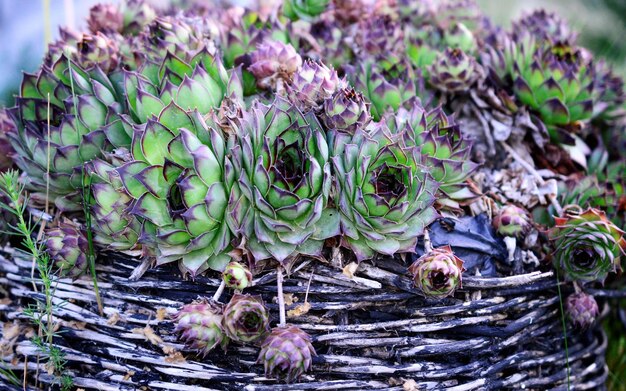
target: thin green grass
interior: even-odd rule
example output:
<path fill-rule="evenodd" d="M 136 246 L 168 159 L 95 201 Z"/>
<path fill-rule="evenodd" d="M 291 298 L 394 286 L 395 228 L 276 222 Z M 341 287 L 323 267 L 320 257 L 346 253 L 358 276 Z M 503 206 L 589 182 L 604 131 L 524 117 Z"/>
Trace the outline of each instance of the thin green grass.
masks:
<path fill-rule="evenodd" d="M 560 285 L 560 280 L 559 275 L 558 268 L 555 268 L 557 286 L 562 324 L 564 341 L 564 346 L 566 362 L 567 378 L 567 389 L 570 390 L 571 388 L 571 382 L 570 377 L 571 373 L 569 361 L 568 342 L 567 331 L 566 316 L 563 303 L 563 299 L 561 290 Z"/>
<path fill-rule="evenodd" d="M 72 389 L 71 378 L 66 372 L 65 366 L 66 362 L 64 352 L 54 344 L 54 338 L 59 335 L 55 326 L 53 313 L 57 306 L 53 302 L 56 286 L 56 279 L 52 271 L 53 263 L 45 250 L 44 245 L 36 240 L 37 224 L 27 218 L 28 197 L 25 192 L 24 185 L 19 182 L 19 173 L 13 169 L 0 174 L 0 190 L 6 195 L 8 203 L 0 202 L 0 207 L 12 214 L 16 217 L 17 224 L 9 226 L 13 233 L 22 237 L 22 252 L 33 258 L 39 275 L 33 282 L 42 285 L 44 300 L 38 299 L 24 310 L 24 314 L 38 327 L 38 333 L 31 341 L 38 347 L 43 357 L 47 359 L 46 366 L 49 371 L 55 375 L 55 381 L 63 391 Z"/>

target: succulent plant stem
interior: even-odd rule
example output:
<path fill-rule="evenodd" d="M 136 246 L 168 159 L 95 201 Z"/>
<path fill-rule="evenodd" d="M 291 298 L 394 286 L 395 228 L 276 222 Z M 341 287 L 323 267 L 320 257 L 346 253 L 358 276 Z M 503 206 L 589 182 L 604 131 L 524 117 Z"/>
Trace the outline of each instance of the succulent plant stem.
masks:
<path fill-rule="evenodd" d="M 536 178 L 539 184 L 543 186 L 545 182 L 542 176 L 527 162 L 512 149 L 509 145 L 504 142 L 500 142 L 501 145 L 511 156 L 514 159 L 525 169 L 532 175 Z M 559 216 L 563 216 L 564 210 L 557 199 L 556 200 L 556 195 L 547 195 L 550 201 Z"/>
<path fill-rule="evenodd" d="M 424 232 L 424 249 L 426 253 L 430 252 L 433 250 L 432 243 L 430 238 L 428 229 L 425 229 Z"/>
<path fill-rule="evenodd" d="M 282 267 L 278 267 L 277 272 L 277 290 L 279 310 L 279 327 L 283 327 L 286 326 L 286 322 L 285 305 L 283 293 L 283 274 Z"/>
<path fill-rule="evenodd" d="M 226 284 L 224 280 L 222 280 L 218 288 L 213 296 L 213 301 L 219 302 L 219 300 L 225 288 L 225 284 Z"/>

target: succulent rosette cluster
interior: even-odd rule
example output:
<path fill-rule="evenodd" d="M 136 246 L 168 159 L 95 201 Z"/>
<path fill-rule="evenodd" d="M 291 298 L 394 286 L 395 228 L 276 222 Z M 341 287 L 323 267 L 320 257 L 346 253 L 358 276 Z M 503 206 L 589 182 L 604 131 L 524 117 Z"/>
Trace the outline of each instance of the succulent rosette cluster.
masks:
<path fill-rule="evenodd" d="M 409 270 L 413 277 L 414 284 L 425 296 L 437 298 L 444 298 L 448 296 L 453 295 L 457 288 L 461 287 L 463 267 L 463 261 L 454 254 L 450 246 L 443 246 L 428 251 L 410 265 Z"/>
<path fill-rule="evenodd" d="M 93 242 L 102 248 L 143 257 L 157 266 L 176 263 L 184 276 L 217 275 L 235 294 L 224 308 L 214 302 L 194 302 L 176 315 L 177 330 L 187 345 L 203 354 L 230 341 L 259 344 L 266 375 L 294 381 L 311 368 L 314 352 L 310 336 L 294 326 L 282 325 L 271 330 L 269 313 L 260 297 L 240 294 L 251 289 L 252 275 L 271 267 L 288 270 L 302 258 L 325 259 L 339 248 L 356 262 L 413 253 L 426 227 L 439 218 L 442 226 L 501 205 L 492 222 L 499 235 L 525 239 L 522 256 L 553 251 L 552 260 L 568 281 L 600 282 L 617 269 L 626 245 L 622 230 L 626 211 L 625 161 L 619 149 L 626 144 L 623 80 L 608 66 L 576 43 L 576 36 L 557 15 L 543 11 L 525 14 L 507 32 L 489 22 L 472 0 L 412 1 L 285 0 L 250 4 L 252 8 L 189 6 L 154 9 L 143 0 L 130 0 L 118 6 L 102 4 L 92 7 L 85 32 L 62 31 L 37 73 L 25 75 L 8 122 L 0 115 L 1 138 L 6 133 L 15 165 L 23 171 L 22 179 L 36 207 L 52 204 L 60 214 L 77 220 L 88 210 Z M 447 245 L 430 250 L 409 267 L 416 287 L 425 297 L 451 297 L 460 286 L 464 267 L 476 271 L 467 256 L 465 264 Z M 87 268 L 86 236 L 79 226 L 65 222 L 47 231 L 47 252 L 64 275 L 76 277 Z M 584 328 L 597 313 L 589 298 L 577 294 L 567 301 L 573 322 Z M 552 218 L 549 202 L 590 209 Z M 515 175 L 520 188 L 498 189 L 490 185 Z M 551 181 L 562 181 L 556 196 Z M 514 264 L 525 270 L 533 266 L 521 261 Z M 540 226 L 553 227 L 546 238 Z M 538 235 L 525 236 L 535 226 Z"/>
<path fill-rule="evenodd" d="M 620 269 L 620 259 L 626 249 L 626 238 L 624 238 L 624 232 L 608 219 L 603 211 L 591 208 L 579 214 L 569 214 L 564 217 L 555 217 L 555 225 L 550 231 L 550 236 L 554 243 L 554 258 L 555 266 L 563 270 L 567 279 L 577 281 L 598 281 L 603 282 L 610 272 L 615 272 Z"/>

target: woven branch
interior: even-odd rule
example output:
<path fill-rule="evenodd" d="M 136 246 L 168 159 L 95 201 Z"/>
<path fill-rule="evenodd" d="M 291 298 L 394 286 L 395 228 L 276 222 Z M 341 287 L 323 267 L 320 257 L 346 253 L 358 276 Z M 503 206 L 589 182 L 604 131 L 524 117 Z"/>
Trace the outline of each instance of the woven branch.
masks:
<path fill-rule="evenodd" d="M 91 281 L 60 279 L 56 288 L 54 321 L 59 322 L 62 333 L 54 342 L 64 351 L 77 388 L 106 390 L 133 390 L 137 388 L 184 390 L 238 389 L 253 390 L 355 390 L 376 389 L 397 390 L 412 389 L 491 390 L 524 387 L 528 389 L 566 389 L 568 376 L 558 297 L 552 272 L 539 272 L 500 278 L 466 277 L 456 297 L 435 301 L 424 298 L 412 287 L 404 265 L 397 259 L 378 260 L 375 264 L 361 264 L 352 280 L 332 265 L 313 261 L 305 263 L 284 280 L 289 311 L 301 304 L 308 289 L 310 309 L 303 315 L 286 319 L 312 335 L 317 352 L 312 371 L 295 384 L 281 384 L 262 375 L 262 367 L 255 364 L 258 348 L 254 346 L 231 345 L 226 353 L 216 351 L 202 360 L 178 342 L 170 317 L 183 305 L 201 296 L 210 298 L 219 286 L 219 278 L 199 277 L 194 281 L 183 281 L 172 266 L 147 271 L 139 281 L 128 280 L 139 261 L 119 254 L 105 254 L 98 265 L 98 277 L 106 318 L 99 317 Z M 607 376 L 604 358 L 606 339 L 600 328 L 581 333 L 568 328 L 570 380 L 575 389 L 601 389 Z M 33 292 L 30 275 L 31 262 L 8 249 L 0 259 L 0 282 L 8 291 L 11 300 L 0 303 L 0 310 L 7 320 L 28 322 L 21 309 L 34 299 L 43 299 L 42 293 Z M 55 380 L 37 360 L 38 350 L 27 338 L 22 337 L 13 344 L 13 354 L 4 355 L 4 368 L 20 372 L 27 368 L 28 375 L 47 385 Z M 277 316 L 275 272 L 269 271 L 258 276 L 249 292 L 263 296 L 273 315 Z"/>

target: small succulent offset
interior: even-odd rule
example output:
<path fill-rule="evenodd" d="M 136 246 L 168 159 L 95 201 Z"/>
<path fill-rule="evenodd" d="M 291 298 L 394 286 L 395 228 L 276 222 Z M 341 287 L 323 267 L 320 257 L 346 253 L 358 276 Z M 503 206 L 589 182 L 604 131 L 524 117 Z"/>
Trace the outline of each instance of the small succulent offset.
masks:
<path fill-rule="evenodd" d="M 330 68 L 320 62 L 306 61 L 302 67 L 295 73 L 288 87 L 290 101 L 304 112 L 319 109 L 326 99 L 330 98 L 335 92 L 345 86 L 345 81 L 340 80 L 335 70 L 331 66 Z"/>
<path fill-rule="evenodd" d="M 463 261 L 454 254 L 450 246 L 445 245 L 428 251 L 423 255 L 411 264 L 408 270 L 412 275 L 415 286 L 425 295 L 429 297 L 440 298 L 444 298 L 453 295 L 457 288 L 461 287 L 463 267 Z"/>
<path fill-rule="evenodd" d="M 75 279 L 82 275 L 88 269 L 88 243 L 87 238 L 83 230 L 74 223 L 70 221 L 61 222 L 55 227 L 46 230 L 45 237 L 45 242 L 46 250 L 54 264 L 54 267 L 59 271 L 61 275 Z"/>
<path fill-rule="evenodd" d="M 498 233 L 504 236 L 510 236 L 518 238 L 523 238 L 529 231 L 532 227 L 532 218 L 526 210 L 515 205 L 510 204 L 501 208 L 493 219 L 493 225 Z"/>
<path fill-rule="evenodd" d="M 269 330 L 269 314 L 261 297 L 235 293 L 224 309 L 223 327 L 227 335 L 231 340 L 246 343 L 255 341 L 266 335 Z"/>
<path fill-rule="evenodd" d="M 257 363 L 264 365 L 266 377 L 276 377 L 285 379 L 289 383 L 294 381 L 301 377 L 301 375 L 310 370 L 312 366 L 312 357 L 316 356 L 316 352 L 311 343 L 311 337 L 299 328 L 292 325 L 275 327 L 261 345 L 261 349 Z"/>
<path fill-rule="evenodd" d="M 351 88 L 347 87 L 337 91 L 324 101 L 324 108 L 322 118 L 324 123 L 329 130 L 335 130 L 352 134 L 358 129 L 364 129 L 371 120 L 368 103 L 364 99 L 363 95 Z"/>
<path fill-rule="evenodd" d="M 582 292 L 572 294 L 566 298 L 565 305 L 568 316 L 573 325 L 583 330 L 589 328 L 595 321 L 599 313 L 598 304 L 593 296 Z"/>
<path fill-rule="evenodd" d="M 566 280 L 580 281 L 584 282 L 593 281 L 603 282 L 609 273 L 620 270 L 620 259 L 626 249 L 626 238 L 624 238 L 624 232 L 609 220 L 604 212 L 598 209 L 590 208 L 580 214 L 568 214 L 563 217 L 555 217 L 555 226 L 550 230 L 549 235 L 554 242 L 554 266 L 564 270 Z"/>
<path fill-rule="evenodd" d="M 437 57 L 429 70 L 430 77 L 429 82 L 436 88 L 444 92 L 453 92 L 458 93 L 464 91 L 469 91 L 471 86 L 483 76 L 482 69 L 473 57 L 467 55 L 462 50 L 458 49 L 448 49 Z"/>
<path fill-rule="evenodd" d="M 199 352 L 202 356 L 206 356 L 213 349 L 218 346 L 225 350 L 228 343 L 228 339 L 222 326 L 223 314 L 223 306 L 217 303 L 204 300 L 200 300 L 183 306 L 175 316 L 176 327 L 175 332 L 179 333 L 186 346 Z"/>
<path fill-rule="evenodd" d="M 243 264 L 238 262 L 232 261 L 227 265 L 222 273 L 222 278 L 225 283 L 226 287 L 240 291 L 248 287 L 252 284 L 252 274 L 248 268 Z"/>
<path fill-rule="evenodd" d="M 293 74 L 297 72 L 302 65 L 302 59 L 291 44 L 286 44 L 279 41 L 266 40 L 251 55 L 251 63 L 248 69 L 256 78 L 258 87 L 266 89 L 269 88 L 276 89 L 277 83 L 281 83 L 291 78 Z"/>

